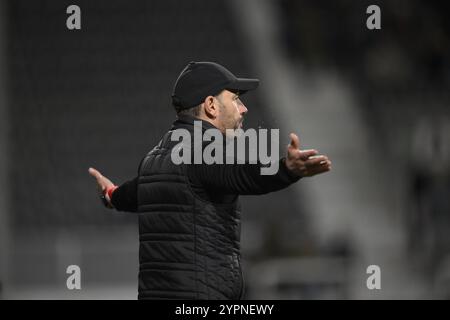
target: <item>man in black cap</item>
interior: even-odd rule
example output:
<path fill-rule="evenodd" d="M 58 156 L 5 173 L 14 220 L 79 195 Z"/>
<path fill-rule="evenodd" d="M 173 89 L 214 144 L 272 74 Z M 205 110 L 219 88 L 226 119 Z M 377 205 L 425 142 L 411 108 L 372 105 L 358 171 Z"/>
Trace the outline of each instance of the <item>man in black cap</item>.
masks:
<path fill-rule="evenodd" d="M 171 154 L 178 141 L 172 141 L 172 135 L 176 130 L 183 129 L 194 135 L 194 121 L 201 121 L 202 130 L 215 129 L 226 135 L 226 129 L 239 129 L 248 110 L 240 99 L 240 95 L 257 88 L 260 80 L 238 78 L 221 65 L 211 62 L 190 62 L 177 78 L 171 99 L 177 113 L 177 119 L 158 144 L 148 153 L 139 166 L 137 177 L 118 187 L 96 170 L 90 167 L 89 172 L 96 180 L 104 205 L 120 211 L 139 212 L 139 227 L 140 239 L 139 258 L 140 266 L 138 299 L 242 299 L 244 287 L 240 259 L 240 224 L 241 212 L 237 196 L 263 194 L 286 188 L 303 177 L 316 175 L 331 170 L 331 163 L 326 156 L 321 155 L 315 150 L 299 150 L 299 138 L 292 133 L 286 156 L 278 160 L 278 171 L 272 175 L 261 175 L 262 163 L 235 163 L 230 164 L 212 163 L 175 164 L 171 159 Z"/>

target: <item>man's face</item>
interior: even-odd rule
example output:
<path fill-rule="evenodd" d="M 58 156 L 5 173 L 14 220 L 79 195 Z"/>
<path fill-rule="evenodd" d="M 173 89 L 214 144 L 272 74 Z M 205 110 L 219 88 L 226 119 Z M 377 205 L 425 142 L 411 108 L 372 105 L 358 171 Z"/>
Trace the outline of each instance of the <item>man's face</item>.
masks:
<path fill-rule="evenodd" d="M 248 110 L 240 99 L 239 94 L 227 90 L 223 90 L 216 98 L 219 102 L 220 106 L 219 110 L 218 121 L 219 129 L 224 132 L 227 129 L 237 129 L 242 128 L 244 117 Z"/>

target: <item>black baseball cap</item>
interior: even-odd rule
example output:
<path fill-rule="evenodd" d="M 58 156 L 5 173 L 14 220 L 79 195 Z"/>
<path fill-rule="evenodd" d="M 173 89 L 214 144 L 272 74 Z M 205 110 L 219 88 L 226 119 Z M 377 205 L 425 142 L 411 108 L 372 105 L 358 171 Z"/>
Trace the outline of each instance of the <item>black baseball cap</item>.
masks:
<path fill-rule="evenodd" d="M 225 89 L 232 91 L 236 91 L 242 94 L 250 90 L 255 90 L 259 84 L 259 79 L 239 78 L 232 73 L 220 64 L 212 62 L 196 62 L 192 61 L 182 70 L 175 83 L 172 95 L 172 104 L 178 109 L 188 109 L 196 106 L 202 103 L 205 98 L 210 95 L 216 95 Z"/>

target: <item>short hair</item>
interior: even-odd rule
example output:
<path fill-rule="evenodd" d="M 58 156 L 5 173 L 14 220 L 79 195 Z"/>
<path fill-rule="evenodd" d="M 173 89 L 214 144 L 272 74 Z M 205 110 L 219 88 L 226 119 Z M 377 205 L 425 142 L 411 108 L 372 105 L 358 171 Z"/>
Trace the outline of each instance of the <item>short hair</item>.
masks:
<path fill-rule="evenodd" d="M 178 117 L 179 116 L 187 115 L 189 116 L 198 117 L 200 114 L 201 110 L 201 106 L 204 103 L 197 105 L 197 106 L 186 109 L 181 106 L 175 106 L 175 109 Z M 220 101 L 220 106 L 221 110 L 224 106 L 222 101 L 220 97 L 223 91 L 222 91 L 214 96 L 216 98 Z"/>
<path fill-rule="evenodd" d="M 201 107 L 201 103 L 200 105 L 186 109 L 185 109 L 182 107 L 175 107 L 177 115 L 177 116 L 181 116 L 186 115 L 197 117 L 200 115 Z"/>

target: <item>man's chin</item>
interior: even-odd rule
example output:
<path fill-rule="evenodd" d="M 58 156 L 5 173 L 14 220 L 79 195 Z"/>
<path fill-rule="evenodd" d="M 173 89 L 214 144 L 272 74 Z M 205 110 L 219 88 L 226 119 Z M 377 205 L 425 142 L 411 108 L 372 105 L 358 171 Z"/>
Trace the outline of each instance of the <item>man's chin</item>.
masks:
<path fill-rule="evenodd" d="M 235 131 L 241 129 L 242 131 L 244 127 L 242 122 L 240 122 L 236 124 L 232 127 L 226 129 L 226 130 L 230 130 Z"/>

